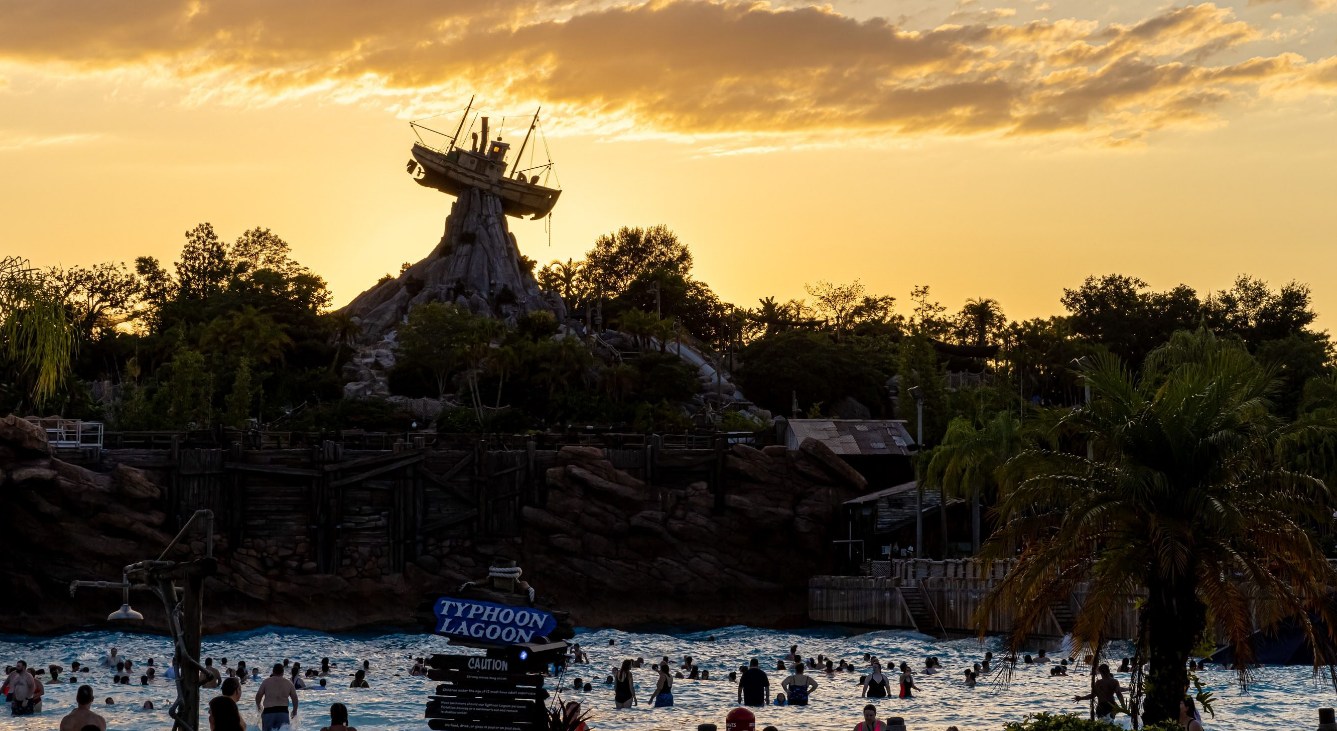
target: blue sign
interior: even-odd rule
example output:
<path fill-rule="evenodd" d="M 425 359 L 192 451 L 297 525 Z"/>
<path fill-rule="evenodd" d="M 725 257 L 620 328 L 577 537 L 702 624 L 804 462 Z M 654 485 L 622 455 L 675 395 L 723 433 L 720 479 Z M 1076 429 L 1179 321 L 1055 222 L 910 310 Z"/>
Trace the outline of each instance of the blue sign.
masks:
<path fill-rule="evenodd" d="M 477 600 L 442 597 L 435 603 L 434 612 L 438 620 L 436 633 L 468 640 L 501 644 L 532 643 L 538 637 L 547 637 L 557 626 L 556 618 L 548 612 L 530 607 L 512 606 Z"/>

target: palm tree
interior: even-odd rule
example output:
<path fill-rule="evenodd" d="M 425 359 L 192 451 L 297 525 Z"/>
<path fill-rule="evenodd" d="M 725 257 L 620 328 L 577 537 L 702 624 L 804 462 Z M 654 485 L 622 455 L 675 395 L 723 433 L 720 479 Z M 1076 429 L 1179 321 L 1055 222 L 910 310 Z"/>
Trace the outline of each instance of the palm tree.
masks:
<path fill-rule="evenodd" d="M 1021 421 L 1011 412 L 1001 412 L 978 427 L 969 419 L 960 416 L 952 420 L 941 443 L 930 451 L 924 477 L 927 487 L 938 487 L 953 495 L 968 495 L 971 501 L 972 517 L 972 552 L 978 553 L 981 546 L 981 504 L 983 496 L 996 493 L 1000 470 L 1010 457 L 1021 450 Z"/>
<path fill-rule="evenodd" d="M 638 350 L 644 351 L 648 340 L 655 335 L 660 324 L 660 319 L 652 314 L 635 308 L 631 308 L 622 313 L 618 321 L 619 330 L 632 337 Z"/>
<path fill-rule="evenodd" d="M 969 298 L 958 315 L 958 330 L 962 340 L 977 346 L 983 346 L 1007 324 L 999 302 L 990 298 Z"/>
<path fill-rule="evenodd" d="M 17 373 L 32 373 L 31 399 L 39 406 L 54 396 L 70 369 L 73 354 L 77 346 L 77 334 L 62 303 L 45 288 L 38 273 L 27 261 L 16 256 L 0 257 L 0 353 L 15 364 Z"/>
<path fill-rule="evenodd" d="M 333 373 L 338 365 L 344 349 L 355 346 L 358 338 L 361 334 L 361 326 L 353 320 L 352 315 L 345 311 L 340 310 L 320 316 L 329 331 L 329 339 L 335 346 L 335 351 L 331 363 L 330 369 Z"/>
<path fill-rule="evenodd" d="M 1006 464 L 999 513 L 1003 525 L 986 547 L 987 557 L 1004 558 L 1021 549 L 1015 567 L 986 597 L 975 618 L 982 623 L 994 609 L 1015 609 L 1017 620 L 1008 644 L 1015 648 L 1038 626 L 1052 601 L 1067 598 L 1080 583 L 1088 582 L 1087 598 L 1077 615 L 1073 635 L 1078 644 L 1097 649 L 1107 619 L 1136 593 L 1146 593 L 1139 612 L 1138 652 L 1149 660 L 1144 722 L 1173 719 L 1189 682 L 1185 667 L 1191 649 L 1214 627 L 1237 655 L 1243 684 L 1253 651 L 1248 639 L 1255 626 L 1265 627 L 1294 616 L 1314 644 L 1316 664 L 1327 665 L 1337 684 L 1326 642 L 1316 641 L 1314 615 L 1337 628 L 1337 612 L 1327 598 L 1337 578 L 1307 526 L 1325 523 L 1332 513 L 1332 495 L 1321 479 L 1287 468 L 1280 448 L 1290 428 L 1272 414 L 1267 400 L 1275 375 L 1240 348 L 1201 331 L 1180 334 L 1149 356 L 1136 377 L 1113 356 L 1097 356 L 1082 367 L 1094 393 L 1091 404 L 1064 414 L 1059 423 L 1095 443 L 1093 459 L 1054 448 L 1024 451 Z"/>

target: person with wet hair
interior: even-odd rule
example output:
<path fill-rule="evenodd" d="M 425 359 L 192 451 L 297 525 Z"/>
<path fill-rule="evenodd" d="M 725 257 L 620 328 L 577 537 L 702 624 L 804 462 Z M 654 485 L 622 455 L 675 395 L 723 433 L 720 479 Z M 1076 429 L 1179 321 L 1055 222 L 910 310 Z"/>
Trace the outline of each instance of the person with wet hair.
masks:
<path fill-rule="evenodd" d="M 246 731 L 246 726 L 240 715 L 237 704 L 227 696 L 219 695 L 210 700 L 208 706 L 208 720 L 210 731 Z"/>
<path fill-rule="evenodd" d="M 94 700 L 94 693 L 92 687 L 88 685 L 81 685 L 76 692 L 76 708 L 60 720 L 59 731 L 81 731 L 89 726 L 93 726 L 99 731 L 106 731 L 107 727 L 105 718 L 91 710 L 91 706 Z"/>
<path fill-rule="evenodd" d="M 357 729 L 348 725 L 349 721 L 348 709 L 344 704 L 336 702 L 331 705 L 329 710 L 330 714 L 330 726 L 322 727 L 321 731 L 357 731 Z"/>

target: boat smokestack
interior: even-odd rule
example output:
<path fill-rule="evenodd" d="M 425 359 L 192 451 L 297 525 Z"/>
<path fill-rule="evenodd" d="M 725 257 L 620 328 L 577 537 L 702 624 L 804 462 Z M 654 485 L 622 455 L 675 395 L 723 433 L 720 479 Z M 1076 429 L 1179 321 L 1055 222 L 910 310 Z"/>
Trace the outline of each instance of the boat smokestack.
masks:
<path fill-rule="evenodd" d="M 487 142 L 489 139 L 488 135 L 489 129 L 489 118 L 484 115 L 481 119 L 481 139 L 484 147 L 479 150 L 482 151 L 486 149 Z"/>

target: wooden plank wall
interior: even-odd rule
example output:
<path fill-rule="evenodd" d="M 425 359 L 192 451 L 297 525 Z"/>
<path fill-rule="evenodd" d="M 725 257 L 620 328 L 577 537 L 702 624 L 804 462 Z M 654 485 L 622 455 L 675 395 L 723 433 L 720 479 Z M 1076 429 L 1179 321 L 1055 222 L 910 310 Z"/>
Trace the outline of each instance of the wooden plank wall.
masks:
<path fill-rule="evenodd" d="M 533 440 L 522 449 L 497 449 L 482 440 L 465 449 L 429 449 L 400 444 L 392 450 L 349 449 L 343 444 L 328 441 L 308 447 L 292 449 L 246 449 L 240 442 L 225 449 L 188 448 L 107 450 L 108 461 L 153 470 L 164 486 L 163 506 L 178 527 L 198 508 L 214 511 L 223 550 L 246 548 L 274 564 L 305 573 L 398 573 L 419 556 L 440 552 L 460 540 L 520 537 L 524 506 L 547 504 L 546 471 L 562 462 L 558 450 L 539 450 Z M 664 449 L 660 439 L 651 437 L 645 443 L 603 451 L 612 464 L 648 482 L 673 489 L 704 481 L 723 499 L 724 449 Z"/>
<path fill-rule="evenodd" d="M 968 635 L 978 632 L 973 619 L 983 597 L 997 583 L 995 578 L 910 578 L 859 576 L 816 576 L 809 580 L 809 618 L 821 622 L 882 627 L 913 628 L 914 622 L 905 610 L 900 588 L 915 585 L 922 586 L 948 633 Z M 1107 628 L 1108 637 L 1128 638 L 1134 635 L 1136 624 L 1135 597 L 1130 596 L 1123 611 L 1112 618 Z M 985 624 L 985 631 L 993 634 L 1012 630 L 1014 615 L 1009 608 L 992 611 Z M 1053 618 L 1047 618 L 1036 634 L 1059 638 L 1063 633 Z M 1084 592 L 1080 591 L 1073 596 L 1079 606 L 1084 597 Z"/>

